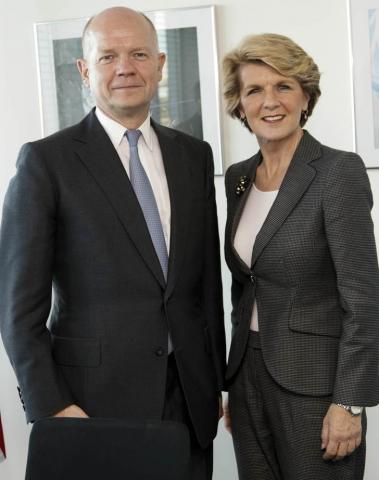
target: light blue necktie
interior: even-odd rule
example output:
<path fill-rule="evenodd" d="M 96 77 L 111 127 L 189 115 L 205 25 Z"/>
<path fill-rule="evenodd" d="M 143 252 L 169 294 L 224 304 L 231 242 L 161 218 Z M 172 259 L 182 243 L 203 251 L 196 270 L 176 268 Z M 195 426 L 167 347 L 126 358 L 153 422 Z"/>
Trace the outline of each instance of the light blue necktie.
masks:
<path fill-rule="evenodd" d="M 167 281 L 168 261 L 168 254 L 159 212 L 151 184 L 140 160 L 137 146 L 139 138 L 141 134 L 141 130 L 128 130 L 124 133 L 128 140 L 130 148 L 130 155 L 129 172 L 130 180 L 144 215 L 145 220 L 154 246 L 161 265 L 165 280 Z"/>

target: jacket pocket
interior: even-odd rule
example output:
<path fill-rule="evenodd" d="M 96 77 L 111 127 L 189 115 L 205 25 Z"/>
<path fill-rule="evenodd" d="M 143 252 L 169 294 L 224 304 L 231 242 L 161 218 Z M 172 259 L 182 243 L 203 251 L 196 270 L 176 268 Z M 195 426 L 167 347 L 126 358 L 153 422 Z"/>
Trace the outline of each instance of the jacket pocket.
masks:
<path fill-rule="evenodd" d="M 289 326 L 290 330 L 301 333 L 340 338 L 342 330 L 343 317 L 344 313 L 339 303 L 338 292 L 335 286 L 334 282 L 326 283 L 322 285 L 318 284 L 307 284 L 296 289 L 293 293 L 289 321 Z"/>
<path fill-rule="evenodd" d="M 313 306 L 312 309 L 304 308 L 300 308 L 292 309 L 289 321 L 289 326 L 290 330 L 301 333 L 340 338 L 342 327 L 342 320 L 339 311 L 327 311 L 321 308 L 318 308 Z"/>
<path fill-rule="evenodd" d="M 100 339 L 96 338 L 82 338 L 66 337 L 51 335 L 53 357 L 56 363 L 60 365 L 69 366 L 92 367 L 98 367 L 101 363 L 101 350 Z"/>

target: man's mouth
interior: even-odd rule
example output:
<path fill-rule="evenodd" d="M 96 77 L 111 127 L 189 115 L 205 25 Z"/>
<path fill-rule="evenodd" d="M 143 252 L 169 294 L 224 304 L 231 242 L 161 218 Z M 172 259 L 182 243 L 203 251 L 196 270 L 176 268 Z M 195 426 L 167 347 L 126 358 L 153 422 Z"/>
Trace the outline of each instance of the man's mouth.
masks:
<path fill-rule="evenodd" d="M 114 86 L 113 85 L 112 90 L 120 90 L 127 89 L 140 88 L 141 86 L 142 85 L 135 84 L 131 84 L 129 85 L 124 85 Z"/>

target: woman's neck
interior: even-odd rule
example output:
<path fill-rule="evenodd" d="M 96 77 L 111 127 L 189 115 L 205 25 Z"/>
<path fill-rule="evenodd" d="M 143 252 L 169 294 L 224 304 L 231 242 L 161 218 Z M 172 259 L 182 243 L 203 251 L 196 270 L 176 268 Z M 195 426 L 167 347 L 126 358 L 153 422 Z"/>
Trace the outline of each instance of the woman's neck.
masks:
<path fill-rule="evenodd" d="M 299 130 L 297 134 L 285 142 L 259 142 L 263 160 L 257 169 L 255 183 L 258 189 L 265 191 L 278 190 L 287 171 L 297 147 L 303 135 L 303 131 Z"/>

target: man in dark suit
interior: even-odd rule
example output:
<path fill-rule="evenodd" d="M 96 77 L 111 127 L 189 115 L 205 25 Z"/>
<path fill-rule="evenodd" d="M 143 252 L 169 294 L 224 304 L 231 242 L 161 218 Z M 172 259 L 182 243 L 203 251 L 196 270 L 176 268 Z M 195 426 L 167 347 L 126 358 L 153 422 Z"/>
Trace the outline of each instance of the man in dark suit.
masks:
<path fill-rule="evenodd" d="M 83 34 L 84 59 L 77 62 L 83 81 L 91 89 L 97 107 L 80 123 L 44 139 L 24 145 L 19 155 L 17 174 L 12 180 L 5 200 L 0 248 L 1 292 L 0 296 L 1 328 L 4 343 L 17 375 L 28 422 L 51 416 L 81 417 L 92 416 L 141 419 L 150 418 L 178 420 L 187 423 L 192 434 L 192 478 L 211 478 L 212 462 L 211 444 L 216 432 L 219 415 L 219 395 L 223 383 L 225 346 L 217 221 L 214 190 L 212 153 L 208 144 L 176 131 L 158 125 L 149 117 L 149 106 L 161 77 L 166 55 L 158 52 L 156 31 L 150 21 L 142 14 L 126 8 L 119 7 L 105 10 L 90 20 Z"/>

